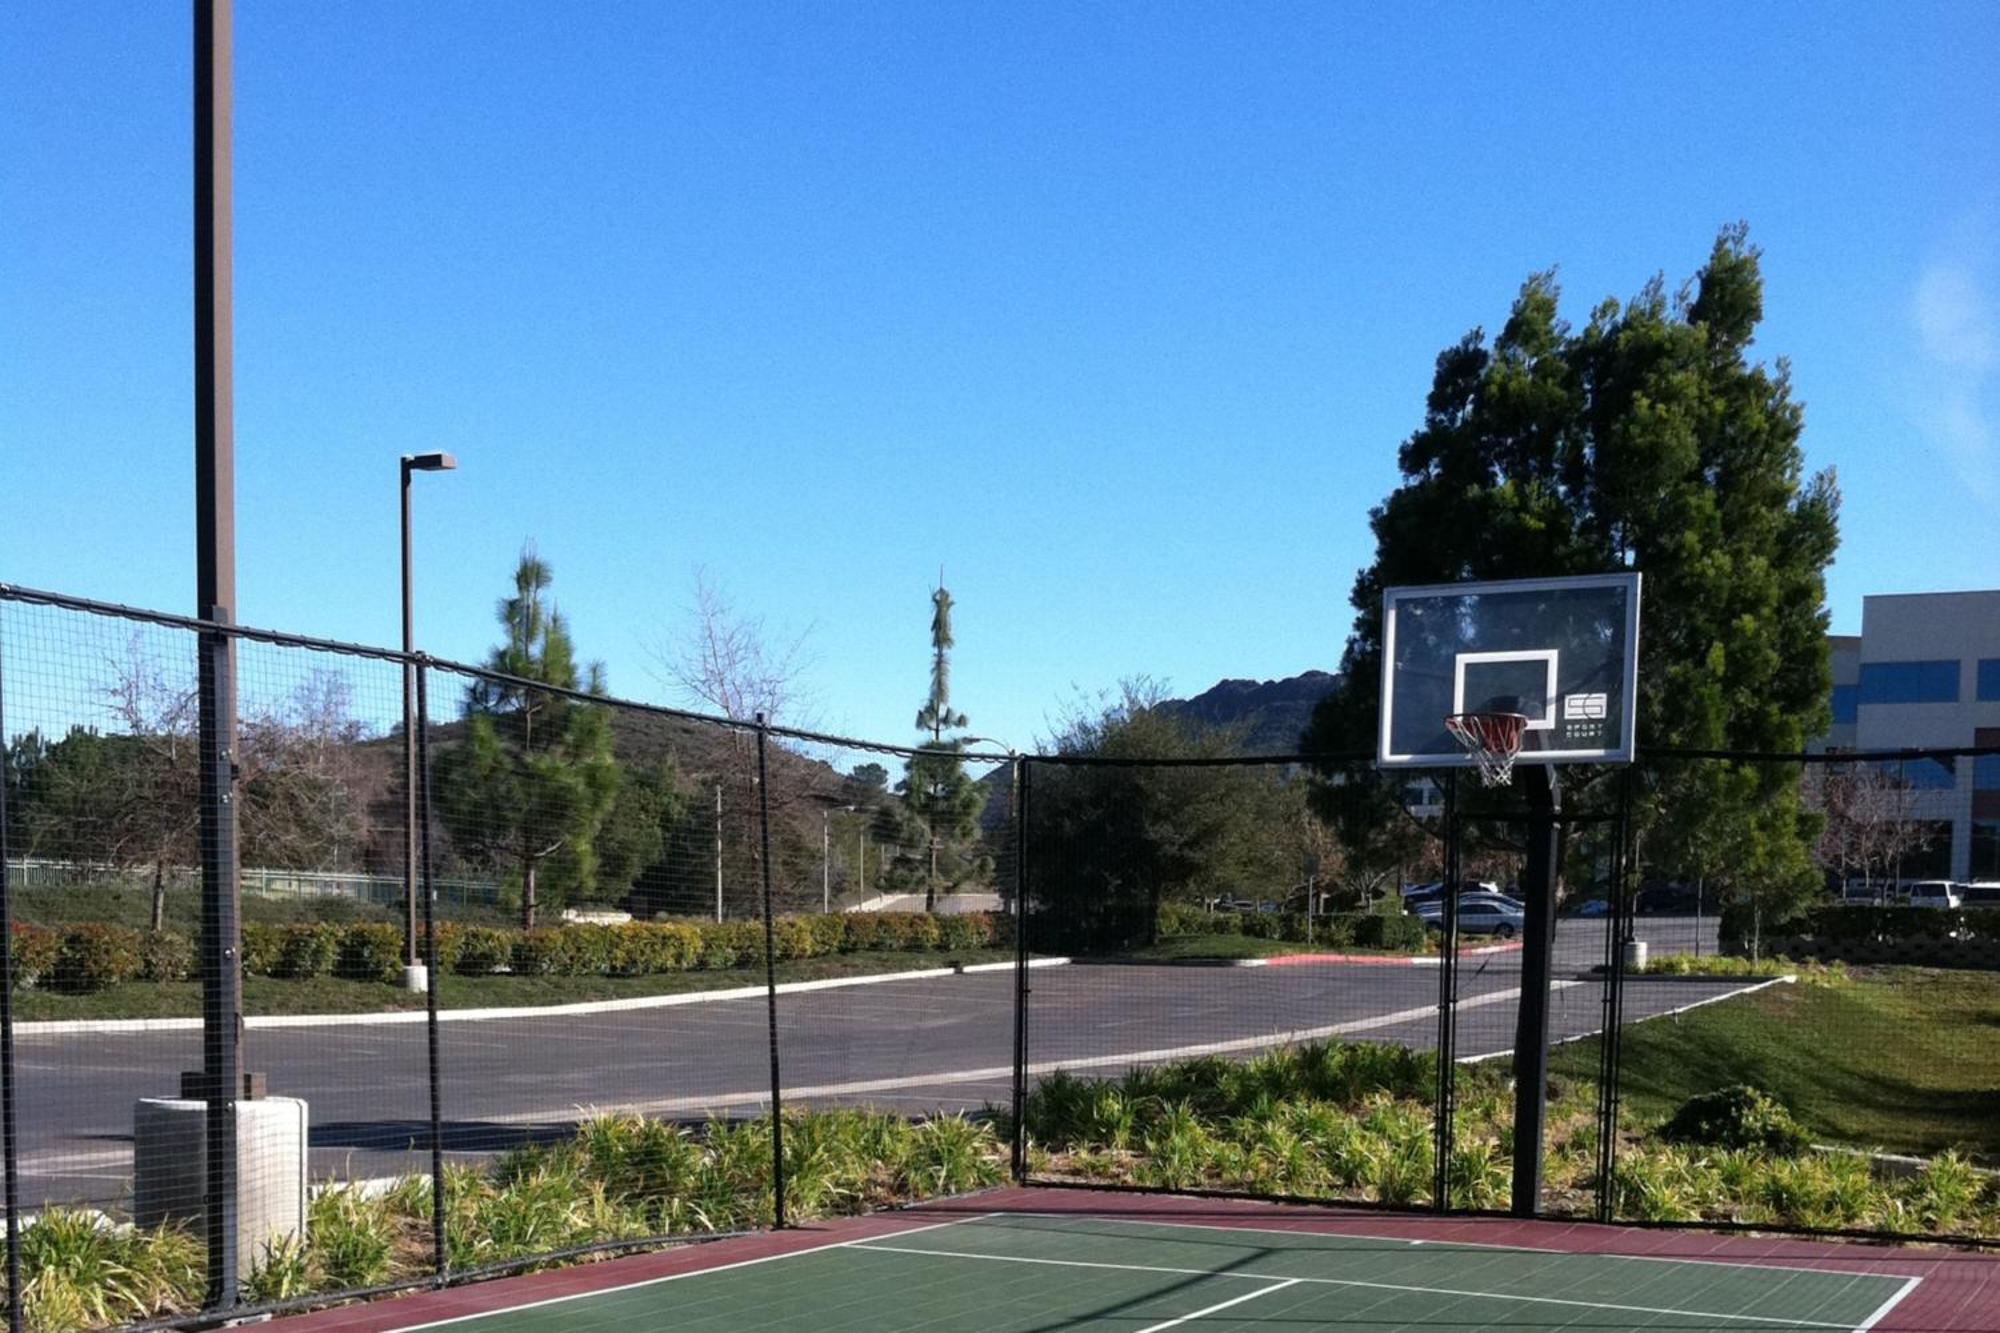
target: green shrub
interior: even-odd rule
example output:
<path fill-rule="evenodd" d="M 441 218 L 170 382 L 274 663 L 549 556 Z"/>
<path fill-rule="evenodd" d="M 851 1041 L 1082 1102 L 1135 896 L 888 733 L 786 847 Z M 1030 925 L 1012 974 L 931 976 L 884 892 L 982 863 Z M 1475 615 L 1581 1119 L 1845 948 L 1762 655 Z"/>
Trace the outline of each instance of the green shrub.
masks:
<path fill-rule="evenodd" d="M 812 931 L 814 942 L 814 956 L 829 956 L 843 951 L 846 947 L 846 928 L 842 913 L 824 913 L 802 918 Z"/>
<path fill-rule="evenodd" d="M 1753 1086 L 1736 1085 L 1689 1098 L 1660 1130 L 1660 1136 L 1668 1142 L 1695 1144 L 1732 1149 L 1762 1149 L 1790 1156 L 1809 1147 L 1810 1137 L 1782 1104 Z"/>
<path fill-rule="evenodd" d="M 459 927 L 456 932 L 452 970 L 460 975 L 477 976 L 493 974 L 510 961 L 513 933 L 495 928 L 481 927 Z"/>
<path fill-rule="evenodd" d="M 143 939 L 141 977 L 149 982 L 177 982 L 189 980 L 196 975 L 197 965 L 195 944 L 187 935 L 171 929 L 148 933 Z"/>
<path fill-rule="evenodd" d="M 57 932 L 26 923 L 13 923 L 10 930 L 10 936 L 15 981 L 22 985 L 32 985 L 52 979 L 61 951 L 63 937 Z"/>
<path fill-rule="evenodd" d="M 1186 936 L 1221 933 L 1212 925 L 1216 915 L 1195 904 L 1171 901 L 1161 904 L 1157 914 L 1155 927 L 1157 936 L 1162 939 Z"/>
<path fill-rule="evenodd" d="M 341 950 L 342 932 L 339 927 L 328 924 L 286 926 L 273 976 L 296 980 L 319 978 L 331 974 Z"/>
<path fill-rule="evenodd" d="M 403 962 L 404 929 L 392 923 L 352 923 L 343 928 L 334 969 L 335 974 L 349 980 L 380 983 L 395 983 L 400 979 Z"/>
<path fill-rule="evenodd" d="M 1420 951 L 1426 944 L 1425 928 L 1422 921 L 1415 916 L 1364 914 L 1356 917 L 1355 944 L 1360 947 L 1410 952 Z"/>
<path fill-rule="evenodd" d="M 136 979 L 142 974 L 144 965 L 143 938 L 138 931 L 101 923 L 89 923 L 72 927 L 64 932 L 53 972 L 55 989 L 76 992 L 89 992 Z"/>
<path fill-rule="evenodd" d="M 1332 949 L 1352 947 L 1356 945 L 1360 922 L 1364 914 L 1354 913 L 1337 913 L 1321 917 L 1314 922 L 1314 943 Z"/>
<path fill-rule="evenodd" d="M 512 942 L 508 964 L 511 974 L 518 976 L 546 976 L 558 973 L 559 937 L 566 932 L 553 928 L 539 928 L 517 934 Z M 563 975 L 575 975 L 566 969 L 561 969 Z"/>
<path fill-rule="evenodd" d="M 389 1279 L 396 1227 L 387 1200 L 366 1198 L 354 1185 L 324 1188 L 308 1203 L 308 1234 L 311 1259 L 327 1288 L 351 1290 L 377 1285 Z"/>
<path fill-rule="evenodd" d="M 843 952 L 866 952 L 885 947 L 882 943 L 885 933 L 879 913 L 857 912 L 841 914 L 840 919 L 843 929 L 843 939 L 840 947 Z"/>
<path fill-rule="evenodd" d="M 997 918 L 985 913 L 970 913 L 943 917 L 940 922 L 941 947 L 948 951 L 959 952 L 986 948 L 996 943 L 995 937 Z"/>
<path fill-rule="evenodd" d="M 799 960 L 813 957 L 817 944 L 814 931 L 805 919 L 793 916 L 779 918 L 772 923 L 773 940 L 777 958 L 781 961 Z"/>
<path fill-rule="evenodd" d="M 266 976 L 275 975 L 280 963 L 285 941 L 284 927 L 266 923 L 245 923 L 240 927 L 243 956 L 243 970 L 247 975 Z"/>

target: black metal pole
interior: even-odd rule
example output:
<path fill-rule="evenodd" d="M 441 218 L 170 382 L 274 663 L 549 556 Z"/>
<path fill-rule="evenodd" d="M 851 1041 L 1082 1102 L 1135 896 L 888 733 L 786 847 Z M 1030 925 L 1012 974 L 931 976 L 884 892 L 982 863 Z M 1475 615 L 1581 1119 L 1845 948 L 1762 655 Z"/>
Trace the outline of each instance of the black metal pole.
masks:
<path fill-rule="evenodd" d="M 773 1161 L 774 1226 L 782 1230 L 786 1225 L 785 1170 L 783 1148 L 782 1102 L 775 953 L 767 750 L 769 730 L 766 714 L 757 714 L 757 748 L 766 980 L 767 984 L 767 1019 L 771 1088 L 771 1130 Z"/>
<path fill-rule="evenodd" d="M 241 977 L 237 832 L 233 796 L 236 728 L 233 639 L 224 631 L 202 630 L 198 646 L 199 798 L 202 869 L 203 1082 L 206 1099 L 204 1221 L 211 1309 L 238 1303 L 236 1099 L 241 1095 Z M 232 0 L 193 0 L 195 454 L 198 618 L 219 626 L 233 623 L 235 592 L 234 543 L 231 216 Z"/>
<path fill-rule="evenodd" d="M 1517 781 L 1529 808 L 1527 854 L 1523 875 L 1526 897 L 1521 980 L 1514 1048 L 1515 1108 L 1511 1210 L 1516 1217 L 1535 1217 L 1540 1211 L 1549 1040 L 1548 1027 L 1555 924 L 1555 884 L 1560 855 L 1559 830 L 1560 789 L 1553 768 L 1536 763 L 1517 770 Z"/>
<path fill-rule="evenodd" d="M 404 986 L 410 986 L 419 957 L 418 920 L 418 807 L 419 759 L 417 742 L 414 735 L 418 669 L 407 655 L 414 652 L 413 633 L 411 534 L 410 507 L 411 469 L 409 458 L 399 460 L 401 611 L 401 649 L 406 656 L 402 666 L 405 779 L 405 802 L 404 877 L 405 914 Z"/>
<path fill-rule="evenodd" d="M 1457 992 L 1457 936 L 1456 903 L 1460 865 L 1456 771 L 1447 771 L 1444 781 L 1444 838 L 1442 862 L 1445 889 L 1440 934 L 1440 951 L 1434 1149 L 1433 1205 L 1439 1212 L 1450 1211 L 1450 1166 L 1455 1140 L 1455 1031 Z"/>
<path fill-rule="evenodd" d="M 1606 982 L 1600 1044 L 1600 1078 L 1597 1217 L 1600 1222 L 1612 1221 L 1619 1118 L 1624 968 L 1624 944 L 1630 929 L 1627 886 L 1630 860 L 1629 846 L 1633 772 L 1629 767 L 1619 775 L 1618 807 L 1610 872 Z"/>
<path fill-rule="evenodd" d="M 1011 1146 L 1012 1179 L 1018 1184 L 1027 1179 L 1027 1162 L 1025 1121 L 1027 1094 L 1027 1031 L 1029 994 L 1029 948 L 1025 868 L 1027 851 L 1027 774 L 1020 756 L 1013 757 L 1014 812 L 1016 849 L 1014 906 L 1015 920 L 1015 996 Z"/>
<path fill-rule="evenodd" d="M 4 1170 L 4 1203 L 6 1214 L 6 1268 L 8 1295 L 7 1318 L 9 1333 L 20 1333 L 23 1325 L 18 1176 L 17 1101 L 13 1019 L 14 962 L 11 944 L 11 892 L 6 879 L 8 840 L 5 727 L 4 722 L 4 682 L 0 682 L 0 1159 L 0 1170 Z"/>
<path fill-rule="evenodd" d="M 432 1191 L 432 1236 L 434 1269 L 441 1280 L 447 1273 L 446 1200 L 442 1139 L 441 1044 L 438 993 L 439 984 L 431 828 L 432 799 L 428 745 L 427 670 L 421 661 L 405 667 L 414 674 L 416 714 L 416 784 L 424 937 L 424 961 L 427 968 L 427 1043 Z"/>

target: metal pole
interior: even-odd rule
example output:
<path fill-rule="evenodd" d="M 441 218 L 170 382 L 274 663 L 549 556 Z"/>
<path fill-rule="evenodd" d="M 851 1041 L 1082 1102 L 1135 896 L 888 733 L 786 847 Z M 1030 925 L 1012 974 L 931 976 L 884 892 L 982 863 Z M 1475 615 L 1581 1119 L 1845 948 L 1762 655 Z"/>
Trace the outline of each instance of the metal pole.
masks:
<path fill-rule="evenodd" d="M 1630 824 L 1632 801 L 1633 771 L 1629 766 L 1619 777 L 1618 808 L 1610 877 L 1606 983 L 1600 1054 L 1600 1106 L 1597 1217 L 1600 1222 L 1611 1222 L 1614 1208 L 1615 1176 L 1619 1107 L 1624 971 L 1624 941 L 1630 928 L 1628 884 L 1630 860 Z"/>
<path fill-rule="evenodd" d="M 767 984 L 767 1020 L 771 1089 L 771 1130 L 773 1161 L 774 1226 L 782 1230 L 786 1225 L 785 1173 L 783 1149 L 782 1105 L 777 996 L 775 972 L 775 929 L 773 907 L 767 755 L 768 725 L 766 714 L 757 714 L 757 748 L 766 980 Z"/>
<path fill-rule="evenodd" d="M 1016 849 L 1014 906 L 1015 926 L 1015 1021 L 1013 1067 L 1011 1167 L 1015 1183 L 1025 1182 L 1027 1175 L 1025 1114 L 1027 1094 L 1027 1050 L 1029 949 L 1026 888 L 1028 775 L 1019 755 L 1013 757 L 1014 812 Z"/>
<path fill-rule="evenodd" d="M 1450 1211 L 1450 1167 L 1455 1137 L 1455 1011 L 1457 999 L 1457 937 L 1456 904 L 1459 876 L 1459 828 L 1456 796 L 1457 772 L 1445 773 L 1443 796 L 1444 843 L 1442 861 L 1444 889 L 1440 927 L 1440 951 L 1434 1149 L 1433 1205 L 1439 1212 Z"/>
<path fill-rule="evenodd" d="M 830 811 L 823 810 L 822 869 L 822 914 L 830 913 Z"/>
<path fill-rule="evenodd" d="M 15 978 L 12 939 L 11 893 L 6 877 L 8 846 L 4 688 L 0 688 L 0 1170 L 4 1170 L 4 1201 L 6 1220 L 7 1325 L 10 1333 L 21 1333 L 23 1322 L 18 1165 L 17 1097 L 12 996 Z"/>
<path fill-rule="evenodd" d="M 426 1005 L 432 1193 L 432 1237 L 434 1270 L 441 1280 L 447 1272 L 446 1202 L 442 1134 L 442 1087 L 438 985 L 426 984 Z M 422 794 L 419 811 L 425 964 L 432 979 L 437 975 L 435 891 L 432 856 L 430 766 L 428 748 L 428 705 L 426 672 L 418 666 L 411 673 L 415 677 L 418 761 L 414 776 L 418 779 L 414 790 Z"/>
<path fill-rule="evenodd" d="M 399 460 L 399 480 L 401 556 L 401 645 L 405 658 L 403 665 L 403 720 L 405 775 L 405 841 L 404 876 L 405 920 L 404 989 L 418 989 L 418 908 L 417 895 L 418 743 L 414 732 L 418 673 L 408 655 L 413 652 L 412 565 L 410 499 L 411 477 L 410 459 Z"/>
<path fill-rule="evenodd" d="M 1532 764 L 1519 772 L 1520 785 L 1529 810 L 1526 862 L 1522 871 L 1526 899 L 1520 993 L 1514 1046 L 1515 1108 L 1511 1210 L 1516 1217 L 1536 1217 L 1540 1210 L 1549 1040 L 1548 1025 L 1555 923 L 1555 886 L 1560 857 L 1560 788 L 1552 766 Z"/>
<path fill-rule="evenodd" d="M 209 1309 L 238 1303 L 236 1098 L 241 1094 L 241 1026 L 240 909 L 233 782 L 236 759 L 234 644 L 229 634 L 210 629 L 200 634 L 198 653 L 199 800 L 202 867 L 203 1089 L 206 1097 L 204 1211 Z M 197 616 L 218 625 L 233 623 L 235 595 L 233 436 L 233 350 L 231 125 L 232 0 L 193 0 L 195 470 L 197 545 Z"/>
<path fill-rule="evenodd" d="M 715 919 L 719 924 L 724 920 L 723 821 L 723 803 L 722 786 L 718 782 L 715 792 L 714 850 L 715 854 Z"/>

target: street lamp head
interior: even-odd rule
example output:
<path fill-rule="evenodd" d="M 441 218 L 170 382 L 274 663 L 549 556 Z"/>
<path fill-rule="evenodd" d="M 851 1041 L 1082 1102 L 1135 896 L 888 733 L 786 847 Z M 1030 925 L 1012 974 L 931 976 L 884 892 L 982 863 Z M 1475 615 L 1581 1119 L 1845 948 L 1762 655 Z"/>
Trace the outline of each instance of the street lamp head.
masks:
<path fill-rule="evenodd" d="M 456 465 L 455 457 L 449 453 L 435 452 L 416 455 L 407 455 L 402 458 L 403 467 L 409 471 L 442 471 L 455 470 Z"/>

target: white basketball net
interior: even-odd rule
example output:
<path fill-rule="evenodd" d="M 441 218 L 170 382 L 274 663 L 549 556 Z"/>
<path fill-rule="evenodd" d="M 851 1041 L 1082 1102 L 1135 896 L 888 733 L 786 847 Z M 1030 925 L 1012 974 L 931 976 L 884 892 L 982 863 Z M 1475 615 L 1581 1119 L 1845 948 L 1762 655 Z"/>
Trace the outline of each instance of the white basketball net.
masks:
<path fill-rule="evenodd" d="M 1524 739 L 1528 719 L 1524 715 L 1512 713 L 1468 713 L 1450 715 L 1445 718 L 1445 729 L 1474 759 L 1484 785 L 1494 787 L 1510 784 L 1513 766 Z"/>

